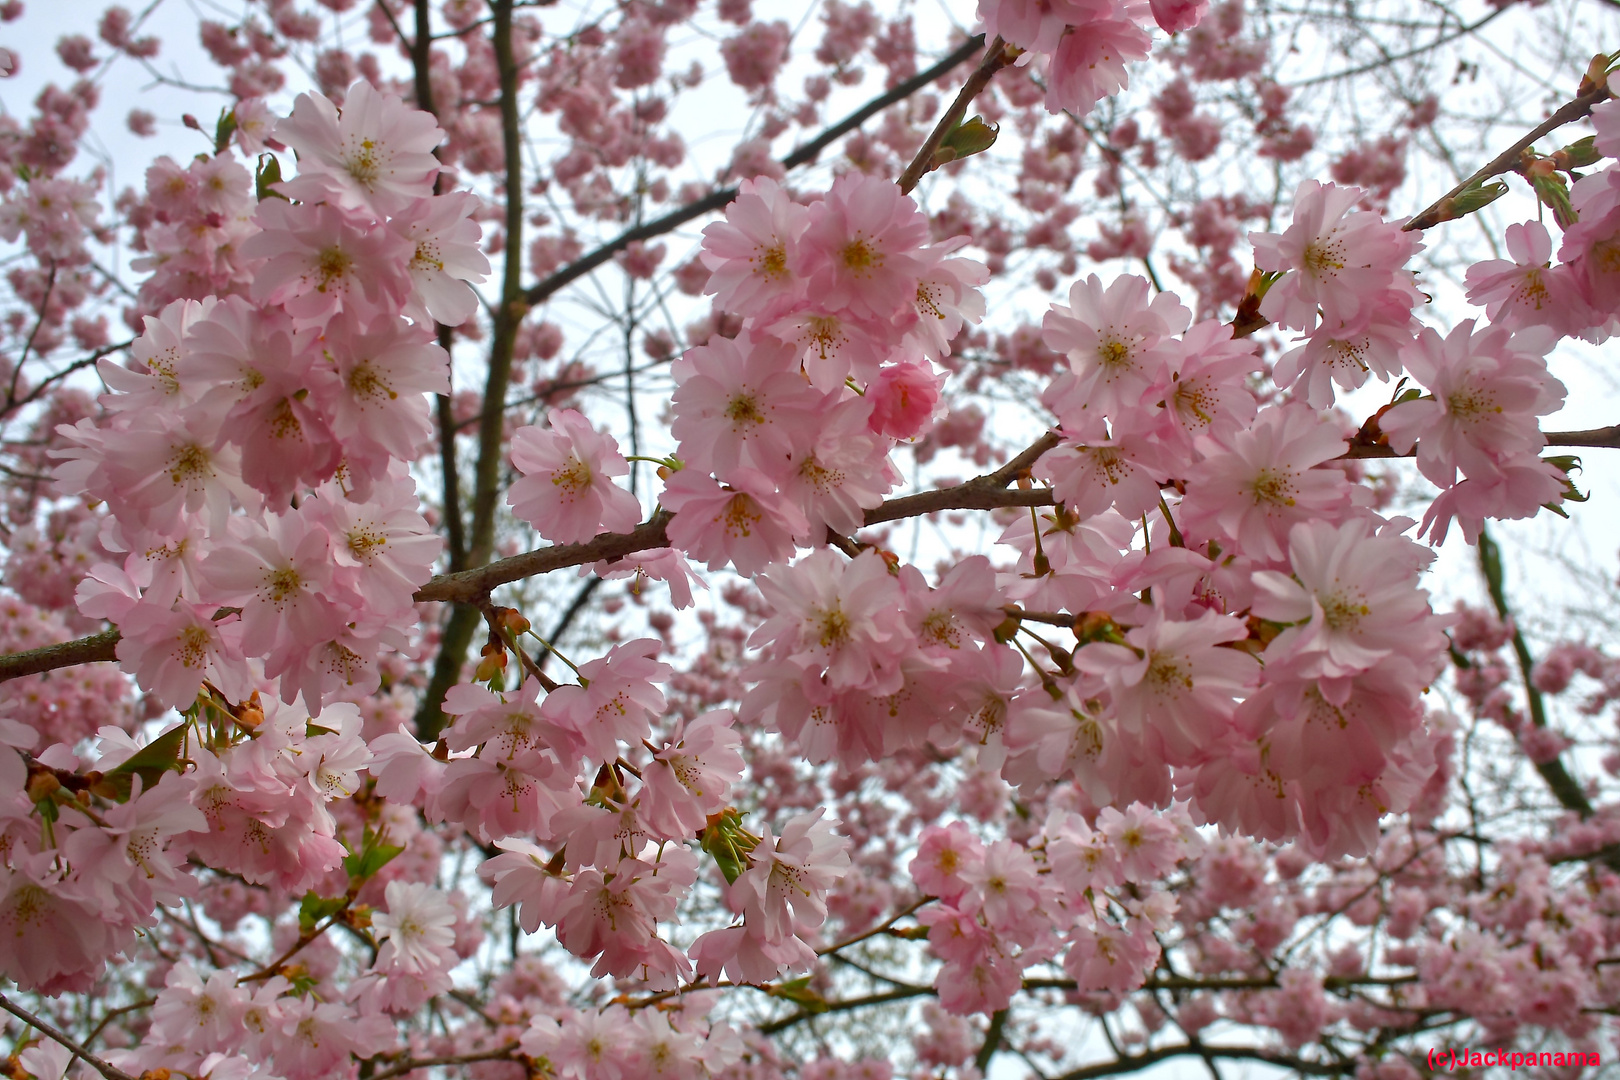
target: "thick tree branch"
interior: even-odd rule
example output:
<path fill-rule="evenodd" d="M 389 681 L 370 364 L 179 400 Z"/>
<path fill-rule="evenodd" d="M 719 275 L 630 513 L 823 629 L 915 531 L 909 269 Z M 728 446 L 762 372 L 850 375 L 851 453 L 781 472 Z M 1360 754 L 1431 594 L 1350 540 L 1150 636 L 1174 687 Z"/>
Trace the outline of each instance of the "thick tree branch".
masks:
<path fill-rule="evenodd" d="M 452 572 L 466 569 L 466 542 L 459 495 L 459 478 L 455 446 L 456 427 L 450 395 L 435 395 L 442 479 L 442 513 L 445 525 L 449 568 Z M 414 78 L 414 89 L 417 106 L 438 118 L 431 82 L 431 15 L 430 0 L 414 0 L 415 31 L 413 39 L 406 40 L 389 8 L 379 0 L 379 6 L 410 53 Z M 454 332 L 451 327 L 436 323 L 436 337 L 448 357 L 452 348 Z M 439 192 L 441 177 L 435 179 L 435 193 Z"/>
<path fill-rule="evenodd" d="M 823 1004 L 811 1010 L 802 1010 L 779 1020 L 760 1025 L 757 1030 L 763 1035 L 772 1035 L 792 1027 L 815 1016 L 847 1011 L 919 997 L 932 996 L 937 992 L 931 987 L 906 987 Z"/>
<path fill-rule="evenodd" d="M 565 286 L 593 271 L 631 243 L 657 238 L 690 221 L 723 208 L 739 194 L 737 187 L 726 187 L 653 220 L 630 229 L 545 278 L 527 290 L 524 297 L 531 306 L 543 302 Z M 983 34 L 970 39 L 936 64 L 875 98 L 780 160 L 786 170 L 815 161 L 823 149 L 844 135 L 860 127 L 866 120 L 890 106 L 906 99 L 978 53 L 984 42 Z"/>
<path fill-rule="evenodd" d="M 435 576 L 413 595 L 416 602 L 446 602 L 476 605 L 488 592 L 512 581 L 598 561 L 612 561 L 642 551 L 668 547 L 666 528 L 670 515 L 663 512 L 626 534 L 604 534 L 582 544 L 552 545 L 475 568 Z M 1050 488 L 1008 489 L 1007 485 L 1027 474 L 1033 463 L 1062 440 L 1055 432 L 1049 432 L 997 470 L 952 487 L 892 498 L 865 513 L 866 526 L 950 510 L 982 510 L 1013 506 L 1034 507 L 1054 505 Z M 89 637 L 0 657 L 0 682 L 78 664 L 113 660 L 119 632 L 110 630 Z M 1596 429 L 1547 433 L 1548 446 L 1620 448 L 1620 425 Z M 1401 457 L 1386 445 L 1354 444 L 1343 457 L 1356 459 Z M 472 629 L 480 622 L 476 609 L 470 619 Z"/>
<path fill-rule="evenodd" d="M 528 309 L 600 266 L 630 243 L 659 236 L 690 220 L 722 208 L 736 196 L 737 188 L 726 188 L 623 233 L 526 290 L 521 287 L 522 232 L 522 150 L 517 101 L 517 70 L 511 42 L 512 0 L 494 0 L 492 17 L 494 51 L 501 83 L 500 103 L 505 154 L 506 230 L 501 302 L 495 311 L 493 341 L 479 427 L 479 448 L 472 505 L 472 523 L 463 561 L 452 569 L 483 567 L 493 550 L 495 515 L 498 501 L 505 408 L 489 406 L 506 400 L 516 331 Z M 434 669 L 415 718 L 418 735 L 425 740 L 435 737 L 445 721 L 440 706 L 445 692 L 459 679 L 468 647 L 478 624 L 477 612 L 457 607 L 446 620 Z M 784 169 L 814 161 L 823 148 L 883 109 L 909 96 L 974 55 L 984 43 L 982 35 L 970 40 L 934 66 L 881 95 L 782 159 Z M 446 476 L 446 514 L 452 510 L 454 448 L 441 442 L 441 464 Z M 419 17 L 417 40 L 413 45 L 413 58 L 426 48 Z M 450 541 L 452 562 L 460 550 L 452 520 Z M 448 409 L 441 404 L 441 439 L 446 441 L 443 419 Z"/>
<path fill-rule="evenodd" d="M 513 0 L 492 0 L 492 44 L 500 86 L 500 108 L 504 157 L 505 230 L 501 294 L 492 319 L 492 339 L 483 397 L 484 402 L 503 402 L 507 399 L 517 331 L 527 310 L 521 287 L 524 213 L 523 148 L 518 99 L 519 74 L 513 41 Z M 465 566 L 482 567 L 493 553 L 503 456 L 504 409 L 486 407 L 479 426 L 470 534 L 467 539 Z M 445 721 L 441 708 L 443 696 L 461 675 L 467 649 L 478 623 L 478 612 L 459 608 L 450 611 L 442 634 L 432 676 L 420 702 L 415 720 L 418 735 L 425 740 L 435 738 Z"/>
<path fill-rule="evenodd" d="M 0 656 L 0 681 L 7 680 L 86 663 L 114 660 L 116 646 L 120 636 L 118 630 L 109 630 L 91 636 L 6 656 Z"/>
<path fill-rule="evenodd" d="M 1608 99 L 1611 95 L 1606 85 L 1592 85 L 1583 79 L 1583 88 L 1578 97 L 1562 106 L 1549 118 L 1454 188 L 1446 195 L 1408 221 L 1402 228 L 1406 231 L 1420 231 L 1458 216 L 1454 202 L 1457 196 L 1470 187 L 1514 169 L 1519 165 L 1522 154 L 1539 139 L 1559 128 L 1588 116 L 1594 106 Z"/>
<path fill-rule="evenodd" d="M 986 1071 L 992 1058 L 1000 1047 L 1009 1009 L 1004 1008 L 996 1011 L 991 1016 L 985 1038 L 974 1060 L 975 1067 L 982 1073 Z"/>
<path fill-rule="evenodd" d="M 1534 659 L 1511 611 L 1506 596 L 1504 578 L 1499 549 L 1487 531 L 1482 528 L 1478 544 L 1479 563 L 1498 617 L 1513 628 L 1511 642 L 1525 689 L 1530 720 L 1535 727 L 1546 728 L 1547 719 L 1543 697 L 1533 682 Z M 1535 767 L 1561 805 L 1585 818 L 1594 812 L 1585 793 L 1557 757 L 1549 761 L 1535 763 Z"/>
<path fill-rule="evenodd" d="M 136 1080 L 131 1075 L 89 1052 L 86 1048 L 50 1023 L 22 1008 L 0 994 L 0 1008 L 29 1024 L 46 1036 L 68 1049 L 102 1075 L 107 1080 Z"/>

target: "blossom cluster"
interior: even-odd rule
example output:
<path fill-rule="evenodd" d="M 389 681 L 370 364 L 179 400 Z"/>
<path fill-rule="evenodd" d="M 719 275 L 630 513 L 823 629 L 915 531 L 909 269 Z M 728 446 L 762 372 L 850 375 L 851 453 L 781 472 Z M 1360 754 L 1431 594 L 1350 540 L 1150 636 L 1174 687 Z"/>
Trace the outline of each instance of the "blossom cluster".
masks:
<path fill-rule="evenodd" d="M 1038 836 L 1025 846 L 1008 839 L 983 845 L 963 823 L 925 828 L 909 872 L 920 890 L 941 900 L 919 914 L 933 952 L 944 961 L 936 980 L 942 1007 L 953 1013 L 993 1012 L 1006 1007 L 1023 983 L 1024 970 L 1036 964 L 1061 964 L 1080 993 L 1120 996 L 1138 988 L 1158 963 L 1161 951 L 1155 934 L 1170 927 L 1177 903 L 1173 894 L 1154 888 L 1178 863 L 1197 854 L 1202 843 L 1185 811 L 1165 815 L 1135 802 L 1122 811 L 1107 807 L 1094 817 L 1095 827 L 1079 812 L 1054 808 Z"/>
<path fill-rule="evenodd" d="M 432 329 L 476 318 L 484 275 L 476 195 L 438 192 L 456 155 L 480 173 L 501 150 L 487 111 L 446 109 L 445 131 L 328 52 L 287 118 L 249 95 L 230 114 L 239 151 L 297 151 L 295 178 L 217 153 L 150 169 L 145 198 L 124 200 L 145 273 L 132 365 L 101 360 L 101 411 L 63 395 L 55 479 L 73 503 L 8 541 L 7 652 L 112 624 L 140 703 L 103 667 L 53 685 L 7 684 L 0 701 L 0 974 L 41 995 L 88 989 L 143 934 L 177 930 L 183 945 L 150 975 L 149 1023 L 108 1059 L 131 1074 L 311 1080 L 396 1058 L 407 1017 L 467 996 L 451 974 L 482 942 L 473 899 L 443 881 L 448 851 L 470 856 L 491 904 L 534 932 L 646 997 L 566 1001 L 545 965 L 513 962 L 471 1024 L 411 1038 L 408 1053 L 486 1054 L 489 1066 L 592 1080 L 639 1076 L 889 1077 L 889 1064 L 779 1061 L 760 1035 L 708 1021 L 702 984 L 756 985 L 816 1016 L 832 983 L 822 962 L 912 916 L 940 965 L 915 1052 L 921 1066 L 968 1070 L 983 1035 L 969 1020 L 1043 984 L 1096 1011 L 1114 1010 L 1186 956 L 1215 992 L 1137 1004 L 1143 1043 L 1170 1020 L 1190 1039 L 1219 1019 L 1264 1026 L 1293 1048 L 1345 1030 L 1391 1032 L 1442 1009 L 1475 1016 L 1496 1037 L 1531 1025 L 1589 1041 L 1606 998 L 1602 943 L 1615 940 L 1613 875 L 1559 898 L 1558 867 L 1616 843 L 1612 814 L 1573 825 L 1556 844 L 1499 847 L 1490 874 L 1448 875 L 1434 823 L 1452 768 L 1456 721 L 1421 704 L 1451 653 L 1477 659 L 1458 685 L 1542 767 L 1570 742 L 1518 716 L 1507 695 L 1506 629 L 1436 615 L 1419 583 L 1432 555 L 1389 516 L 1346 452 L 1406 453 L 1441 491 L 1422 523 L 1433 543 L 1557 503 L 1569 489 L 1538 425 L 1565 396 L 1545 361 L 1558 336 L 1611 334 L 1620 188 L 1613 166 L 1577 181 L 1559 266 L 1540 223 L 1509 229 L 1510 260 L 1475 265 L 1467 278 L 1488 319 L 1442 335 L 1419 324 L 1414 235 L 1376 209 L 1389 191 L 1306 182 L 1284 233 L 1253 235 L 1257 316 L 1299 337 L 1269 372 L 1255 344 L 1138 277 L 1080 279 L 1018 348 L 1023 370 L 1055 374 L 1040 400 L 1055 425 L 1000 486 L 971 486 L 1001 510 L 1001 547 L 925 573 L 860 533 L 901 479 L 892 451 L 966 442 L 945 381 L 984 310 L 990 267 L 965 257 L 955 205 L 932 221 L 892 182 L 850 171 L 820 194 L 793 191 L 759 139 L 732 166 L 753 174 L 676 280 L 717 312 L 675 363 L 659 510 L 648 523 L 617 440 L 570 407 L 508 433 L 511 508 L 549 542 L 584 547 L 603 533 L 671 544 L 585 566 L 598 577 L 664 581 L 674 607 L 692 606 L 697 564 L 753 579 L 716 590 L 746 616 L 740 629 L 700 618 L 715 648 L 677 669 L 668 616 L 555 683 L 520 648 L 526 619 L 486 603 L 486 662 L 444 696 L 448 726 L 421 739 L 402 723 L 415 603 L 442 552 L 411 470 L 433 433 L 425 395 L 449 393 L 449 362 Z M 583 215 L 620 214 L 607 173 L 643 155 L 670 168 L 684 150 L 653 133 L 664 101 L 615 98 L 658 83 L 677 4 L 628 5 L 612 39 L 590 26 L 549 58 L 541 101 L 568 141 L 553 175 Z M 1085 115 L 1149 49 L 1148 22 L 1176 34 L 1199 25 L 1205 3 L 984 0 L 985 27 L 1037 63 L 1048 108 Z M 87 265 L 96 184 L 37 175 L 0 203 L 0 234 L 65 267 Z M 789 31 L 725 0 L 727 74 L 770 106 Z M 912 52 L 863 5 L 828 2 L 821 55 L 843 80 L 868 41 L 898 79 Z M 1057 137 L 1027 159 L 1021 199 L 1050 208 L 1056 235 L 1082 149 Z M 241 93 L 271 91 L 271 35 L 204 30 Z M 1174 84 L 1155 101 L 1163 132 L 1189 161 L 1212 150 L 1211 123 Z M 1389 929 L 1318 958 L 1327 975 L 1285 966 L 1289 949 L 1312 950 L 1311 915 Z M 1359 431 L 1328 408 L 1371 375 L 1416 383 Z M 1616 680 L 1601 652 L 1570 645 L 1536 668 L 1535 686 L 1555 694 L 1578 673 Z M 1252 206 L 1200 203 L 1199 246 L 1229 248 Z M 248 913 L 268 918 L 272 961 L 245 973 L 232 929 Z M 1092 257 L 1144 256 L 1151 238 L 1141 222 L 1106 230 Z M 935 824 L 949 800 L 927 786 L 950 768 L 957 807 L 1000 833 Z M 494 62 L 471 34 L 463 90 L 493 96 Z M 50 1080 L 71 1068 L 65 1048 L 24 1048 L 19 1067 Z M 655 275 L 665 248 L 635 243 L 616 258 L 633 282 Z M 542 276 L 578 244 L 542 234 L 527 253 Z M 1620 153 L 1620 104 L 1597 109 L 1598 150 Z M 276 2 L 276 33 L 307 41 L 309 18 Z M 974 238 L 999 268 L 1012 242 L 982 230 Z M 387 38 L 398 4 L 376 4 L 372 32 Z M 80 344 L 99 350 L 106 328 L 74 323 Z M 361 947 L 345 954 L 322 935 L 339 926 Z M 1382 830 L 1389 812 L 1410 812 L 1412 831 Z M 130 42 L 127 12 L 102 38 Z M 93 64 L 84 38 L 63 54 Z"/>
<path fill-rule="evenodd" d="M 1067 111 L 1078 117 L 1087 116 L 1101 99 L 1114 95 L 1128 85 L 1127 62 L 1146 59 L 1152 43 L 1147 27 L 1156 22 L 1167 34 L 1195 28 L 1209 8 L 1208 0 L 993 0 L 980 0 L 978 11 L 987 32 L 1024 51 L 1030 60 L 1039 55 L 1047 60 L 1045 106 L 1052 113 Z"/>

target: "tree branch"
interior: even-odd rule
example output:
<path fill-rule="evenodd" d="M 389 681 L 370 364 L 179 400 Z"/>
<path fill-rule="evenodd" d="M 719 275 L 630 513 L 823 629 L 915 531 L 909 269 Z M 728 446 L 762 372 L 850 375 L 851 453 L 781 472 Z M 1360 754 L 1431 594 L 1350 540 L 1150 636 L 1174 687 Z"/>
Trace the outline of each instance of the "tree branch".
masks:
<path fill-rule="evenodd" d="M 500 86 L 500 108 L 504 157 L 505 224 L 503 270 L 500 299 L 492 319 L 492 339 L 483 398 L 486 405 L 479 427 L 470 534 L 467 539 L 465 566 L 481 567 L 493 554 L 505 431 L 505 410 L 487 405 L 506 402 L 517 331 L 527 310 L 521 286 L 524 218 L 523 149 L 518 100 L 519 74 L 513 46 L 513 0 L 492 0 L 493 27 L 492 44 Z M 446 722 L 441 707 L 444 694 L 459 679 L 478 619 L 478 612 L 459 608 L 451 610 L 443 630 L 433 672 L 414 718 L 418 736 L 427 741 L 435 738 Z"/>
<path fill-rule="evenodd" d="M 1478 545 L 1479 563 L 1498 617 L 1513 628 L 1511 642 L 1525 689 L 1530 720 L 1535 727 L 1546 728 L 1547 720 L 1544 701 L 1533 680 L 1534 659 L 1508 605 L 1499 549 L 1487 531 L 1481 528 Z M 1561 805 L 1585 818 L 1591 816 L 1593 808 L 1585 793 L 1557 757 L 1549 761 L 1533 764 Z"/>
<path fill-rule="evenodd" d="M 1023 50 L 1008 45 L 998 36 L 991 43 L 979 65 L 966 82 L 898 180 L 901 193 L 909 194 L 924 176 L 943 163 L 934 161 L 942 142 L 963 119 L 968 105 L 984 90 L 997 72 L 1014 61 Z"/>
<path fill-rule="evenodd" d="M 1415 216 L 1402 226 L 1404 231 L 1420 231 L 1457 217 L 1453 200 L 1466 189 L 1483 181 L 1513 170 L 1518 166 L 1522 154 L 1540 138 L 1559 128 L 1589 115 L 1593 107 L 1611 97 L 1607 86 L 1588 85 L 1575 99 L 1562 106 L 1549 118 L 1454 188 L 1445 196 Z"/>
<path fill-rule="evenodd" d="M 516 1043 L 509 1043 L 499 1049 L 456 1055 L 409 1059 L 389 1068 L 371 1074 L 369 1080 L 390 1080 L 417 1070 L 446 1065 L 454 1065 L 496 1060 L 512 1060 L 520 1045 Z"/>
<path fill-rule="evenodd" d="M 1056 1080 L 1084 1080 L 1136 1072 L 1164 1061 L 1183 1056 L 1197 1056 L 1206 1058 L 1257 1061 L 1279 1066 L 1305 1075 L 1338 1076 L 1351 1072 L 1351 1068 L 1309 1061 L 1305 1059 L 1261 1049 L 1215 1046 L 1200 1042 L 1196 1046 L 1191 1043 L 1180 1044 L 1148 1050 L 1140 1054 L 1120 1057 L 1113 1061 L 1082 1067 L 1064 1074 Z"/>
<path fill-rule="evenodd" d="M 46 1036 L 70 1050 L 75 1055 L 95 1069 L 107 1080 L 135 1080 L 134 1077 L 91 1053 L 87 1049 L 50 1023 L 18 1006 L 0 994 L 0 1008 L 29 1024 Z"/>
<path fill-rule="evenodd" d="M 1006 1007 L 992 1013 L 984 1041 L 974 1059 L 975 1066 L 982 1075 L 987 1069 L 992 1058 L 1000 1046 L 1008 1012 Z"/>
<path fill-rule="evenodd" d="M 629 533 L 603 534 L 585 543 L 544 547 L 473 569 L 436 575 L 414 594 L 415 602 L 446 602 L 474 606 L 492 590 L 510 582 L 592 562 L 616 560 L 635 553 L 669 546 L 666 529 L 672 515 L 662 511 Z M 1048 506 L 1055 502 L 1049 488 L 1008 489 L 1007 485 L 1026 475 L 1035 461 L 1062 441 L 1057 432 L 1048 432 L 1000 468 L 956 486 L 889 499 L 865 513 L 865 526 L 945 511 Z M 119 631 L 110 630 L 89 637 L 0 657 L 0 682 L 84 663 L 113 660 Z M 1547 433 L 1548 446 L 1620 447 L 1620 425 L 1598 429 Z M 1392 458 L 1400 456 L 1387 446 L 1353 444 L 1343 458 Z M 480 623 L 476 608 L 470 619 L 473 630 Z"/>
<path fill-rule="evenodd" d="M 119 632 L 114 629 L 76 640 L 55 644 L 24 652 L 0 657 L 0 682 L 57 669 L 86 663 L 116 660 L 115 650 L 120 637 Z"/>

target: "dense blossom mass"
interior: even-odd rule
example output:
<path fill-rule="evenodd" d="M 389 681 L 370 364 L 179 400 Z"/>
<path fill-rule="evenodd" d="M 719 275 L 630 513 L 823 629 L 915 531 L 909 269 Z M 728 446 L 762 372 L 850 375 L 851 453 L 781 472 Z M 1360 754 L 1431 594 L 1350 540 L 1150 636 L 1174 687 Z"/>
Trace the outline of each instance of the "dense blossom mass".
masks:
<path fill-rule="evenodd" d="M 728 77 L 782 127 L 742 142 L 728 175 L 737 183 L 661 294 L 663 246 L 639 204 L 618 204 L 612 169 L 674 166 L 684 151 L 658 88 L 702 81 L 665 62 L 695 4 L 631 2 L 564 38 L 489 5 L 378 2 L 365 17 L 377 41 L 400 45 L 415 80 L 394 81 L 375 55 L 324 51 L 313 66 L 316 87 L 275 105 L 290 44 L 321 39 L 320 18 L 281 0 L 239 27 L 202 24 L 210 58 L 231 73 L 211 153 L 157 159 L 119 205 L 135 234 L 132 339 L 111 346 L 106 323 L 71 322 L 77 343 L 94 356 L 34 390 L 22 366 L 65 342 L 58 289 L 91 303 L 101 177 L 76 181 L 45 145 L 76 140 L 95 84 L 43 101 L 35 130 L 1 129 L 0 237 L 22 244 L 17 293 L 37 296 L 3 414 L 32 423 L 31 476 L 10 502 L 0 681 L 0 974 L 16 1040 L 8 1076 L 316 1080 L 376 1076 L 889 1080 L 895 1063 L 795 1060 L 770 1037 L 827 1013 L 926 998 L 911 1016 L 918 1078 L 982 1077 L 1030 1001 L 1099 1017 L 1135 1003 L 1121 1069 L 1145 1067 L 1155 1044 L 1307 1071 L 1406 1080 L 1419 1033 L 1473 1024 L 1482 1038 L 1610 1053 L 1598 1017 L 1614 1011 L 1620 987 L 1620 820 L 1566 771 L 1572 745 L 1545 710 L 1581 676 L 1599 714 L 1620 694 L 1620 672 L 1598 646 L 1567 642 L 1537 664 L 1508 611 L 1488 522 L 1567 510 L 1575 461 L 1548 454 L 1544 419 L 1569 395 L 1548 361 L 1562 338 L 1601 342 L 1620 329 L 1620 102 L 1607 100 L 1608 56 L 1580 88 L 1596 139 L 1524 165 L 1563 234 L 1531 219 L 1505 228 L 1502 252 L 1460 272 L 1474 317 L 1448 327 L 1428 308 L 1419 221 L 1392 217 L 1371 165 L 1301 179 L 1284 216 L 1248 235 L 1254 274 L 1223 292 L 1239 222 L 1264 217 L 1238 200 L 1187 217 L 1193 247 L 1226 246 L 1167 289 L 1128 221 L 1104 232 L 1092 274 L 1071 258 L 1039 318 L 999 346 L 1043 424 L 1007 453 L 960 387 L 982 388 L 997 277 L 1012 244 L 950 207 L 921 203 L 889 170 L 842 166 L 820 187 L 769 157 L 787 124 L 776 86 L 792 33 L 743 0 L 720 0 Z M 1033 146 L 1045 111 L 1075 138 L 1163 38 L 1178 65 L 1245 64 L 1234 43 L 1243 9 L 1184 0 L 980 0 L 979 28 L 992 41 L 970 79 L 1000 117 L 1020 109 L 1027 175 L 1018 199 L 1075 177 L 1062 174 L 1065 150 Z M 1571 817 L 1549 836 L 1453 828 L 1462 723 L 1436 691 L 1449 673 L 1474 718 L 1509 736 Z M 608 378 L 564 357 L 561 326 L 529 316 L 597 263 L 653 293 L 624 320 L 627 430 L 588 396 Z M 830 0 L 806 110 L 879 62 L 891 90 L 918 76 L 911 21 Z M 1425 574 L 1452 533 L 1479 547 L 1497 612 L 1435 610 Z M 922 171 L 962 175 L 997 131 L 981 118 L 905 138 Z M 517 86 L 533 83 L 566 148 L 544 178 L 524 180 Z M 1166 137 L 1189 162 L 1220 139 L 1179 81 L 1154 100 Z M 634 232 L 590 264 L 579 238 L 550 227 L 563 202 Z M 961 527 L 931 562 L 885 523 L 951 513 Z M 1366 458 L 1411 457 L 1425 487 L 1397 512 Z M 149 60 L 158 43 L 115 6 L 98 23 L 116 57 Z M 560 635 L 604 581 L 612 620 L 581 656 Z M 920 486 L 911 471 L 952 447 L 986 470 L 977 480 Z M 646 328 L 676 292 L 711 311 L 678 340 Z M 531 587 L 538 575 L 575 566 L 590 580 L 570 604 Z M 656 438 L 633 378 L 668 367 Z M 489 339 L 488 394 L 462 388 L 467 347 Z M 1265 156 L 1295 161 L 1274 82 Z M 1134 118 L 1086 137 L 1104 139 L 1116 165 L 1140 137 Z M 101 64 L 88 37 L 68 35 L 57 52 L 71 68 Z M 1266 1032 L 1263 1049 L 1238 1055 L 1220 1024 Z M 839 962 L 883 986 L 870 1001 L 838 982 Z M 1478 184 L 1441 204 L 1451 218 L 1479 208 Z M 1386 406 L 1363 410 L 1369 376 L 1393 386 Z M 464 64 L 407 34 L 458 38 Z M 636 200 L 673 198 L 666 180 L 638 178 Z M 1530 714 L 1505 687 L 1518 664 Z M 1475 844 L 1461 875 L 1448 844 Z"/>

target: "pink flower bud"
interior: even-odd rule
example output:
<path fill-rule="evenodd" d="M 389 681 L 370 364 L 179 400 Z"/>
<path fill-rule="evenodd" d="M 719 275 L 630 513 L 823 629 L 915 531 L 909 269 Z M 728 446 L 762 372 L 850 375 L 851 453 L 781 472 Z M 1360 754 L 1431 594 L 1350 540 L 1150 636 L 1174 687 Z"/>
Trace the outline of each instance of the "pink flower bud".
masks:
<path fill-rule="evenodd" d="M 868 427 L 874 432 L 903 440 L 917 437 L 929 427 L 940 398 L 939 380 L 923 364 L 903 363 L 884 368 L 866 394 L 873 405 Z"/>

